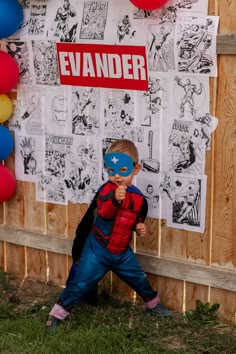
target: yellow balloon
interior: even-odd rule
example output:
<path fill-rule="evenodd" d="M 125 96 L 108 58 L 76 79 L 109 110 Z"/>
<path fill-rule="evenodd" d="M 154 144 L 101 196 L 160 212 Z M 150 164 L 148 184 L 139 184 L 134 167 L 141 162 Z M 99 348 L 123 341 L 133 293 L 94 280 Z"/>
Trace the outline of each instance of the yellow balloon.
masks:
<path fill-rule="evenodd" d="M 4 94 L 0 94 L 0 123 L 3 123 L 9 119 L 13 112 L 13 105 L 11 100 L 8 96 Z"/>

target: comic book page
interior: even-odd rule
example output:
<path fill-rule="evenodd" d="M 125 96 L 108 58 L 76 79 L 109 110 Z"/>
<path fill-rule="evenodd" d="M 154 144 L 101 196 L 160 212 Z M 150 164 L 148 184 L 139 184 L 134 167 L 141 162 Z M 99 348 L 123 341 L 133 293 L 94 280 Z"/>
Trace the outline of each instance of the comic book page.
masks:
<path fill-rule="evenodd" d="M 33 69 L 31 64 L 32 60 L 31 53 L 29 49 L 31 43 L 27 40 L 22 40 L 10 39 L 12 40 L 7 39 L 4 43 L 3 50 L 7 52 L 11 57 L 15 59 L 18 65 L 19 71 L 19 80 L 21 84 L 29 85 L 33 84 Z"/>
<path fill-rule="evenodd" d="M 159 176 L 154 175 L 151 179 L 151 176 L 145 176 L 145 178 L 141 178 L 140 176 L 137 176 L 136 181 L 137 186 L 142 192 L 148 203 L 148 212 L 147 217 L 156 218 L 160 218 L 161 216 L 161 212 L 162 208 L 160 194 L 159 186 L 160 182 L 160 176 Z"/>
<path fill-rule="evenodd" d="M 135 112 L 135 92 L 128 90 L 111 90 L 107 89 L 101 91 L 101 107 L 103 118 L 104 125 L 103 128 L 103 134 L 110 138 L 114 138 L 118 139 L 123 138 L 127 138 L 131 135 L 131 130 L 135 125 L 135 121 L 136 117 Z"/>
<path fill-rule="evenodd" d="M 209 112 L 210 106 L 209 80 L 207 77 L 194 74 L 189 74 L 175 73 L 173 74 L 168 74 L 168 78 L 166 75 L 166 79 L 168 82 L 169 91 L 168 98 L 168 107 L 167 109 L 168 115 L 177 119 L 186 120 L 195 120 L 197 116 L 199 116 L 207 112 Z"/>
<path fill-rule="evenodd" d="M 46 126 L 46 130 L 48 133 L 65 134 L 67 133 L 67 118 L 71 115 L 69 109 L 68 102 L 68 98 L 67 87 L 59 86 L 61 87 L 56 86 L 52 87 L 45 87 L 45 95 L 46 99 L 44 99 L 43 114 L 44 118 L 47 123 Z"/>
<path fill-rule="evenodd" d="M 63 0 L 55 0 L 51 1 L 48 1 L 47 12 L 46 30 L 45 28 L 46 38 L 55 40 L 58 42 L 75 42 L 78 31 L 80 14 L 82 11 L 82 1 L 70 0 L 71 1 Z"/>
<path fill-rule="evenodd" d="M 206 183 L 207 179 L 206 176 L 187 176 L 171 174 L 170 173 L 168 183 L 162 186 L 162 193 L 166 194 L 167 198 L 169 198 L 168 214 L 167 221 L 167 226 L 185 230 L 204 233 L 205 227 L 206 187 Z"/>
<path fill-rule="evenodd" d="M 175 29 L 175 41 L 174 45 L 175 49 L 175 67 L 178 72 L 193 73 L 216 77 L 217 75 L 216 37 L 219 19 L 217 16 L 205 16 L 201 17 L 178 17 Z"/>
<path fill-rule="evenodd" d="M 167 155 L 165 159 L 164 158 L 165 164 L 164 171 L 172 172 L 191 175 L 200 174 L 204 174 L 205 164 L 206 139 L 201 138 L 201 126 L 197 130 L 196 126 L 192 127 L 193 123 L 192 121 L 186 121 L 174 120 L 172 125 L 172 129 L 168 139 Z"/>
<path fill-rule="evenodd" d="M 57 58 L 56 45 L 54 41 L 50 40 L 32 40 L 32 47 L 33 65 L 35 80 L 36 85 L 59 85 L 59 78 L 58 63 Z"/>
<path fill-rule="evenodd" d="M 167 72 L 175 69 L 174 56 L 174 49 L 173 45 L 174 41 L 174 26 L 164 25 L 149 25 L 147 35 L 147 42 L 146 46 L 147 50 L 148 66 L 149 70 L 152 71 Z"/>
<path fill-rule="evenodd" d="M 45 132 L 45 117 L 43 114 L 43 103 L 45 99 L 45 91 L 44 87 L 29 86 L 25 86 L 21 85 L 18 90 L 18 99 L 20 103 L 20 115 L 18 119 L 18 123 L 20 126 L 20 131 L 29 136 L 34 135 L 39 135 L 43 136 Z"/>
<path fill-rule="evenodd" d="M 21 135 L 15 135 L 15 171 L 17 180 L 33 182 L 37 182 L 37 176 L 40 171 L 44 170 L 44 147 L 42 143 L 42 136 L 29 136 L 19 134 Z"/>
<path fill-rule="evenodd" d="M 73 143 L 73 139 L 71 136 L 52 134 L 46 134 L 45 139 L 45 150 L 44 154 L 45 168 L 41 170 L 38 176 L 36 188 L 36 200 L 50 203 L 66 205 L 67 203 L 64 180 L 65 178 L 65 162 L 66 152 L 70 147 Z"/>
<path fill-rule="evenodd" d="M 104 38 L 104 34 L 106 26 L 109 1 L 107 0 L 98 1 L 88 0 L 84 0 L 84 3 L 82 19 L 78 35 L 78 41 L 83 40 L 91 40 L 101 42 Z"/>
<path fill-rule="evenodd" d="M 147 177 L 153 178 L 159 174 L 162 166 L 162 138 L 161 133 L 148 128 L 144 129 L 144 138 L 143 142 L 137 142 L 137 146 L 139 153 L 139 157 L 141 165 L 140 177 L 146 178 Z"/>
<path fill-rule="evenodd" d="M 47 5 L 48 1 L 47 0 L 43 0 L 39 1 L 35 0 L 30 2 L 30 17 L 28 31 L 28 36 L 38 38 L 42 37 L 43 39 L 45 35 L 45 25 L 47 10 Z"/>
<path fill-rule="evenodd" d="M 149 76 L 148 85 L 148 91 L 138 93 L 139 97 L 136 103 L 139 108 L 137 113 L 141 127 L 147 127 L 154 130 L 161 131 L 162 129 L 162 119 L 164 119 L 167 114 L 168 110 L 168 97 L 169 93 L 168 82 L 167 77 L 159 73 L 151 72 Z"/>
<path fill-rule="evenodd" d="M 78 140 L 73 138 L 73 145 L 67 146 L 65 158 L 65 166 L 66 166 L 64 183 L 65 181 L 65 187 L 66 199 L 74 204 L 79 203 L 90 203 L 92 198 L 99 186 L 101 179 L 99 157 L 99 152 L 100 150 L 99 141 L 95 138 L 82 137 Z"/>
<path fill-rule="evenodd" d="M 70 123 L 68 122 L 67 126 L 69 126 L 69 132 L 72 134 L 82 136 L 99 136 L 100 128 L 100 89 L 96 88 L 86 87 L 80 87 L 74 86 L 71 93 L 70 100 L 72 113 Z"/>
<path fill-rule="evenodd" d="M 136 21 L 133 17 L 133 5 L 125 0 L 120 0 L 118 1 L 114 0 L 109 2 L 108 14 L 108 18 L 105 33 L 105 38 L 106 42 L 114 44 L 129 45 L 145 45 L 146 39 L 147 28 L 147 24 L 143 21 L 140 27 L 140 21 Z"/>

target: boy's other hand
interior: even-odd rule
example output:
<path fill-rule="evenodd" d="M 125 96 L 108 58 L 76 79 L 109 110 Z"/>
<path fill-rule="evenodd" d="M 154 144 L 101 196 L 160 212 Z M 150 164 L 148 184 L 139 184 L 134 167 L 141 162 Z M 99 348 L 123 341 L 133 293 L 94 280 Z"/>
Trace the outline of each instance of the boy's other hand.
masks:
<path fill-rule="evenodd" d="M 146 225 L 143 223 L 137 223 L 136 226 L 136 232 L 137 232 L 139 236 L 144 237 L 146 234 Z"/>
<path fill-rule="evenodd" d="M 115 199 L 119 202 L 123 201 L 125 198 L 127 186 L 119 185 L 116 190 L 115 193 Z"/>

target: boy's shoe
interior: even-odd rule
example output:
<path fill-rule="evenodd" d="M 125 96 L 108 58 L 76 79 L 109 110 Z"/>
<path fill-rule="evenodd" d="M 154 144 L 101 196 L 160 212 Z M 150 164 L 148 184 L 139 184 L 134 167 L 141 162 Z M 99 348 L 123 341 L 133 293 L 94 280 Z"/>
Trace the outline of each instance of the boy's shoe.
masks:
<path fill-rule="evenodd" d="M 173 317 L 173 312 L 170 310 L 169 310 L 163 305 L 159 303 L 152 309 L 145 310 L 152 315 L 159 317 Z"/>
<path fill-rule="evenodd" d="M 62 321 L 58 319 L 55 317 L 49 317 L 49 318 L 46 324 L 47 326 L 48 331 L 50 332 L 54 332 L 62 322 Z"/>

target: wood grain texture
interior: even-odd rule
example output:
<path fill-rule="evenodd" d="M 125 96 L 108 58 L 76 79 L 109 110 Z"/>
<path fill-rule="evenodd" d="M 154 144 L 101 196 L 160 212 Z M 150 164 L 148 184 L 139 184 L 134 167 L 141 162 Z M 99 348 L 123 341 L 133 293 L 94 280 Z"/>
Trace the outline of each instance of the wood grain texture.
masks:
<path fill-rule="evenodd" d="M 147 226 L 147 235 L 144 237 L 139 237 L 137 234 L 136 241 L 136 250 L 138 251 L 140 250 L 149 252 L 153 252 L 154 254 L 158 254 L 158 250 L 159 230 L 159 223 L 157 219 L 148 218 L 145 222 Z"/>
<path fill-rule="evenodd" d="M 236 68 L 236 56 L 221 56 L 219 60 L 219 74 L 218 97 L 216 109 L 216 115 L 219 119 L 219 124 L 215 134 L 215 152 L 214 175 L 215 182 L 214 199 L 213 229 L 212 252 L 212 263 L 231 268 L 236 266 L 236 220 L 235 216 L 236 210 L 236 181 L 235 177 L 236 155 Z"/>
<path fill-rule="evenodd" d="M 4 222 L 4 207 L 3 203 L 0 203 L 0 224 L 3 224 Z"/>
<path fill-rule="evenodd" d="M 67 208 L 67 237 L 70 239 L 74 239 L 75 235 L 76 229 L 78 225 L 86 211 L 88 207 L 88 205 L 86 204 L 73 204 L 69 202 Z"/>
<path fill-rule="evenodd" d="M 46 215 L 45 211 L 46 207 L 46 204 L 41 202 L 37 202 L 35 198 L 35 190 L 36 186 L 35 183 L 26 182 L 24 190 L 25 216 L 25 223 L 24 227 L 28 230 L 30 230 L 44 234 L 46 230 Z"/>
<path fill-rule="evenodd" d="M 26 275 L 26 264 L 25 251 L 25 247 L 9 243 L 6 243 L 6 271 L 10 273 L 16 273 L 23 277 L 27 276 Z"/>
<path fill-rule="evenodd" d="M 235 271 L 226 270 L 219 267 L 211 267 L 203 265 L 192 263 L 185 261 L 169 259 L 159 258 L 151 255 L 138 253 L 137 256 L 140 263 L 144 271 L 148 272 L 154 275 L 159 275 L 167 277 L 186 281 L 208 286 L 216 287 L 228 290 L 236 291 L 235 275 Z"/>
<path fill-rule="evenodd" d="M 18 226 L 16 227 L 23 228 L 24 226 L 24 219 L 25 215 L 24 202 L 24 196 L 26 183 L 17 180 L 16 191 L 10 199 L 6 202 L 5 203 L 5 211 L 4 209 L 5 215 L 5 223 L 11 225 Z M 9 157 L 4 161 L 4 163 L 14 174 L 15 168 L 15 155 L 14 150 Z"/>
<path fill-rule="evenodd" d="M 24 228 L 25 214 L 24 194 L 25 190 L 25 183 L 17 180 L 16 191 L 12 197 L 5 203 L 4 216 L 6 224 L 14 226 L 17 228 L 22 229 Z M 7 242 L 6 245 L 6 255 L 5 253 L 6 261 L 5 263 L 7 272 L 16 272 L 22 276 L 26 276 L 26 250 L 24 246 L 16 245 L 11 244 Z M 14 172 L 15 168 L 15 155 L 14 150 L 9 157 L 4 161 L 5 164 L 10 170 Z"/>
<path fill-rule="evenodd" d="M 235 273 L 234 269 L 230 270 L 222 267 L 211 267 L 192 262 L 175 259 L 171 259 L 161 258 L 149 253 L 144 253 L 138 252 L 136 255 L 145 272 L 153 274 L 153 276 L 162 276 L 209 286 L 211 286 L 233 291 L 236 291 Z M 5 226 L 0 226 L 0 241 L 8 240 L 8 243 L 11 243 L 42 250 L 43 249 L 48 251 L 54 255 L 71 255 L 72 240 L 67 239 L 63 237 L 37 234 L 23 230 L 19 230 Z M 65 263 L 63 267 L 68 268 Z M 66 258 L 58 258 L 63 259 L 66 261 Z"/>
<path fill-rule="evenodd" d="M 46 231 L 50 236 L 50 234 L 62 236 L 67 236 L 67 222 L 66 217 L 67 213 L 66 210 L 66 206 L 62 205 L 58 205 L 50 203 L 46 204 Z"/>
<path fill-rule="evenodd" d="M 192 283 L 190 282 L 186 282 L 186 287 L 185 302 L 186 306 L 185 307 L 185 311 L 192 310 L 194 310 L 196 307 L 196 300 L 200 300 L 204 304 L 209 301 L 208 300 L 209 287 L 208 286 L 204 286 L 197 284 Z"/>
<path fill-rule="evenodd" d="M 215 288 L 211 288 L 211 292 L 210 301 L 212 305 L 216 303 L 220 304 L 220 309 L 219 307 L 218 313 L 221 318 L 226 319 L 236 324 L 236 293 L 234 292 L 224 290 Z"/>
<path fill-rule="evenodd" d="M 4 241 L 0 242 L 0 270 L 3 271 L 4 271 L 4 242 L 2 242 Z"/>
<path fill-rule="evenodd" d="M 48 281 L 52 281 L 53 283 L 58 285 L 65 286 L 66 281 L 68 274 L 68 257 L 64 255 L 60 255 L 55 253 L 48 252 Z"/>
<path fill-rule="evenodd" d="M 183 292 L 184 290 L 183 285 L 183 281 L 181 280 L 173 279 L 168 277 L 164 277 L 159 275 L 158 278 L 158 288 L 156 288 L 160 295 L 161 301 L 163 304 L 169 308 L 178 312 L 182 312 L 183 310 Z"/>
<path fill-rule="evenodd" d="M 235 55 L 236 53 L 236 33 L 232 33 L 230 34 L 218 34 L 217 39 L 217 54 Z"/>
<path fill-rule="evenodd" d="M 31 279 L 40 280 L 44 282 L 47 282 L 47 271 L 46 254 L 45 250 L 41 250 L 32 248 L 27 248 L 27 276 Z"/>
<path fill-rule="evenodd" d="M 25 221 L 24 225 L 25 229 L 33 231 L 39 233 L 44 234 L 46 230 L 46 215 L 45 211 L 46 207 L 46 204 L 35 200 L 35 183 L 28 182 L 25 186 L 24 193 L 24 197 Z M 26 271 L 28 277 L 39 280 L 47 281 L 46 260 L 46 251 L 42 250 L 36 250 L 30 247 L 26 249 L 26 264 L 27 268 Z"/>
<path fill-rule="evenodd" d="M 219 33 L 223 33 L 226 34 L 231 33 L 235 33 L 236 31 L 236 2 L 231 0 L 210 0 L 215 2 L 218 6 L 218 13 L 220 17 L 219 28 Z"/>

